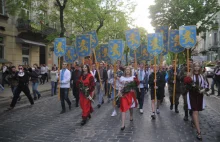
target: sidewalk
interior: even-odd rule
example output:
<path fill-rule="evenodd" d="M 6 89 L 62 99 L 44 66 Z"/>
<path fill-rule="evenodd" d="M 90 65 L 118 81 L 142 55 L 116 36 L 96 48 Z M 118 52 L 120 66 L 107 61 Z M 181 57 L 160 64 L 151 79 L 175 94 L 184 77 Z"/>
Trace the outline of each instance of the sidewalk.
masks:
<path fill-rule="evenodd" d="M 5 88 L 3 92 L 0 92 L 0 102 L 4 100 L 10 99 L 13 95 L 12 96 L 11 88 L 6 85 L 5 84 Z M 48 82 L 43 85 L 39 85 L 38 87 L 38 91 L 41 92 L 50 91 L 51 87 L 51 85 L 50 81 Z M 29 87 L 29 88 L 32 95 L 32 82 L 31 84 L 30 82 Z M 24 96 L 24 93 L 23 92 L 19 95 Z"/>

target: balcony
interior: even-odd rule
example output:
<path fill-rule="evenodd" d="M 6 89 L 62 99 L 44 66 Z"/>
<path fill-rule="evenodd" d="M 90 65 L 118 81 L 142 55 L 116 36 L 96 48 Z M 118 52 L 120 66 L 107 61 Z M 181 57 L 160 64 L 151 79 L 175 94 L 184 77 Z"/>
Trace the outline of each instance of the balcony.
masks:
<path fill-rule="evenodd" d="M 39 33 L 45 36 L 51 35 L 52 34 L 57 33 L 57 30 L 46 25 L 39 22 L 40 23 L 36 23 L 30 20 L 27 20 L 20 18 L 18 19 L 17 20 L 16 27 L 18 30 L 19 31 L 30 31 L 35 33 Z"/>

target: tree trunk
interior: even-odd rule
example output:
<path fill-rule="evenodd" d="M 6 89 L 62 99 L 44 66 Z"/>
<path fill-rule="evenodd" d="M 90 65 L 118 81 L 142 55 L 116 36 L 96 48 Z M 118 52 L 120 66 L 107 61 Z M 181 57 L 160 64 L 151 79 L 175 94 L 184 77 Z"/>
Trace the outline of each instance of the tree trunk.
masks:
<path fill-rule="evenodd" d="M 65 29 L 63 19 L 64 19 L 63 15 L 63 11 L 64 11 L 63 7 L 60 7 L 60 22 L 61 28 L 60 37 L 64 37 Z"/>

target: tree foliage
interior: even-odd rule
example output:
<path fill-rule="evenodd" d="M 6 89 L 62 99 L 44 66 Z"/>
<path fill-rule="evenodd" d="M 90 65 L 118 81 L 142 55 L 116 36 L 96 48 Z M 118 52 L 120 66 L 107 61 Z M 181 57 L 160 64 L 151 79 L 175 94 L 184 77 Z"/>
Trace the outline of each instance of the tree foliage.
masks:
<path fill-rule="evenodd" d="M 197 25 L 198 29 L 197 28 L 197 33 L 199 33 L 208 29 L 213 26 L 213 20 L 212 20 L 216 15 L 216 14 L 220 9 L 220 7 L 218 3 L 218 0 L 156 0 L 154 5 L 150 6 L 149 11 L 150 9 L 150 18 L 152 18 L 152 25 L 154 26 L 158 26 L 167 25 L 171 27 L 171 29 L 177 29 L 180 27 L 178 26 L 187 25 Z"/>
<path fill-rule="evenodd" d="M 218 0 L 155 0 L 155 4 L 149 7 L 150 13 L 150 17 L 152 20 L 152 24 L 154 27 L 166 25 L 170 27 L 170 29 L 179 29 L 179 26 L 186 25 L 197 25 L 197 35 L 201 32 L 205 32 L 206 30 L 210 30 L 214 28 L 216 28 L 215 19 L 220 9 L 220 7 L 218 3 Z M 181 63 L 185 62 L 186 56 L 186 51 L 178 54 L 180 60 L 180 64 Z M 173 53 L 169 53 L 167 62 L 171 62 L 174 58 L 174 54 Z M 191 49 L 194 50 L 195 48 Z"/>

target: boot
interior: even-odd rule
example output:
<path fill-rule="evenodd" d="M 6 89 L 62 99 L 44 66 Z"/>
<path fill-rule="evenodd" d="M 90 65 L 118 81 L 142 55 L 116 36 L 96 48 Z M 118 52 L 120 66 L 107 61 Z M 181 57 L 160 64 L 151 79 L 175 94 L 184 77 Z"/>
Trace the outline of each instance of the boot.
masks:
<path fill-rule="evenodd" d="M 170 105 L 170 110 L 173 110 L 173 104 Z"/>
<path fill-rule="evenodd" d="M 175 113 L 179 113 L 178 106 L 179 105 L 175 105 Z"/>
<path fill-rule="evenodd" d="M 185 112 L 184 121 L 188 121 L 188 110 L 185 110 Z"/>

